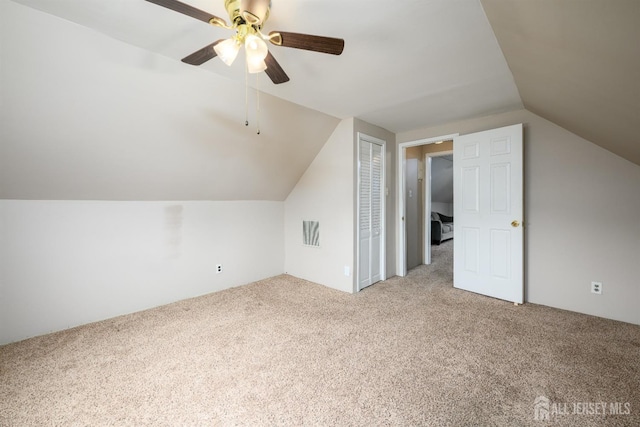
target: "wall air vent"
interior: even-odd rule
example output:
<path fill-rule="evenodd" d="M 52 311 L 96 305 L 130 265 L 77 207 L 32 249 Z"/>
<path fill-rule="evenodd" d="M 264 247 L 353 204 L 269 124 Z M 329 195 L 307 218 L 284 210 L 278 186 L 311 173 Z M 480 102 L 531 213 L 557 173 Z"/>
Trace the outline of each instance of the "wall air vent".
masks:
<path fill-rule="evenodd" d="M 319 221 L 303 221 L 303 244 L 307 246 L 313 246 L 318 247 L 320 246 L 319 241 Z"/>

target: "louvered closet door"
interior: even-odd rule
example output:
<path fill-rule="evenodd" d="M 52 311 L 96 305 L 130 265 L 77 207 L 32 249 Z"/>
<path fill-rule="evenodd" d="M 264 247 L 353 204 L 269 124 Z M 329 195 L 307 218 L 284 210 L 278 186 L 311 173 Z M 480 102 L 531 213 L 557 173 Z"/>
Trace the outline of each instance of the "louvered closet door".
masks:
<path fill-rule="evenodd" d="M 383 207 L 383 188 L 382 184 L 383 174 L 383 158 L 382 146 L 378 144 L 360 140 L 359 145 L 359 279 L 359 290 L 381 280 L 382 274 L 381 263 L 382 259 L 383 229 L 382 225 L 383 217 L 382 213 Z"/>

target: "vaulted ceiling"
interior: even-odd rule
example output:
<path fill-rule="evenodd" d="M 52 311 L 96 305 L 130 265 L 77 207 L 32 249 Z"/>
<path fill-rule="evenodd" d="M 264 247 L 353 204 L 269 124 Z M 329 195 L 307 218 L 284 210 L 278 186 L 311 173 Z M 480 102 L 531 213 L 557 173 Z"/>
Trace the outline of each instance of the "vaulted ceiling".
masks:
<path fill-rule="evenodd" d="M 3 126 L 0 130 L 0 198 L 120 199 L 129 200 L 166 199 L 284 199 L 341 118 L 356 117 L 395 133 L 524 107 L 640 165 L 640 142 L 634 131 L 640 121 L 639 42 L 640 3 L 635 0 L 410 0 L 399 2 L 376 0 L 274 0 L 265 30 L 291 31 L 345 38 L 344 54 L 337 56 L 271 46 L 271 50 L 292 81 L 274 86 L 264 73 L 250 79 L 249 109 L 250 127 L 244 127 L 246 92 L 241 60 L 229 68 L 216 58 L 197 68 L 179 60 L 215 40 L 228 37 L 232 33 L 142 0 L 1 0 L 0 90 Z M 226 18 L 223 0 L 182 0 L 192 6 Z M 256 87 L 260 89 L 260 136 L 256 135 Z"/>
<path fill-rule="evenodd" d="M 640 165 L 640 138 L 637 128 L 640 123 L 640 0 L 529 0 L 525 1 L 481 0 L 484 8 L 515 80 L 525 108 L 635 163 Z"/>
<path fill-rule="evenodd" d="M 357 117 L 394 132 L 479 115 L 510 110 L 522 106 L 518 91 L 479 1 L 413 0 L 399 2 L 376 0 L 273 0 L 271 14 L 264 28 L 266 32 L 274 30 L 298 32 L 342 38 L 346 41 L 344 53 L 340 56 L 270 46 L 270 50 L 291 78 L 287 84 L 273 85 L 264 74 L 260 74 L 260 90 L 289 101 L 340 118 Z M 233 33 L 143 0 L 14 0 L 20 3 L 76 23 L 130 44 L 178 61 L 189 54 L 218 39 L 230 37 Z M 243 61 L 237 61 L 229 68 L 216 58 L 201 66 L 204 70 L 240 83 L 244 82 Z M 220 17 L 227 18 L 223 0 L 180 0 Z"/>

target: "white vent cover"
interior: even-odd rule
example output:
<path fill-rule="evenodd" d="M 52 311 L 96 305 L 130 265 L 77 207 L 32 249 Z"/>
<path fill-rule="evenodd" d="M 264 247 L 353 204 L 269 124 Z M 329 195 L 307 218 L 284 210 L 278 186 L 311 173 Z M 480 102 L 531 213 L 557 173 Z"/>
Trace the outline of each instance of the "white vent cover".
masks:
<path fill-rule="evenodd" d="M 320 247 L 319 240 L 319 221 L 303 221 L 303 244 L 309 246 L 313 246 Z"/>

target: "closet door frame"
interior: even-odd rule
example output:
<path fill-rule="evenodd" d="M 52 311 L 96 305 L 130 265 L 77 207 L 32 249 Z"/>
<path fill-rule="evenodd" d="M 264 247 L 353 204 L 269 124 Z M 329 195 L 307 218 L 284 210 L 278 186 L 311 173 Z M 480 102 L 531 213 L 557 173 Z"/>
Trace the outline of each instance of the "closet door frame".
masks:
<path fill-rule="evenodd" d="M 380 189 L 379 187 L 380 205 L 380 250 L 379 257 L 380 269 L 379 280 L 381 281 L 386 279 L 386 196 L 387 192 L 386 179 L 386 141 L 358 132 L 357 137 L 357 150 L 356 154 L 357 162 L 356 203 L 356 240 L 355 244 L 356 252 L 355 274 L 356 290 L 357 292 L 368 286 L 378 281 L 365 284 L 361 283 L 361 265 L 363 256 L 368 257 L 369 275 L 369 279 L 371 279 L 371 247 L 369 244 L 369 251 L 362 253 L 361 246 L 361 179 L 362 175 L 361 170 L 361 146 L 363 142 L 369 144 L 369 151 L 371 154 L 373 144 L 380 146 L 381 152 Z M 369 225 L 371 230 L 372 221 L 371 208 L 370 211 Z M 369 202 L 369 207 L 373 204 Z M 371 201 L 374 197 L 370 197 Z"/>

